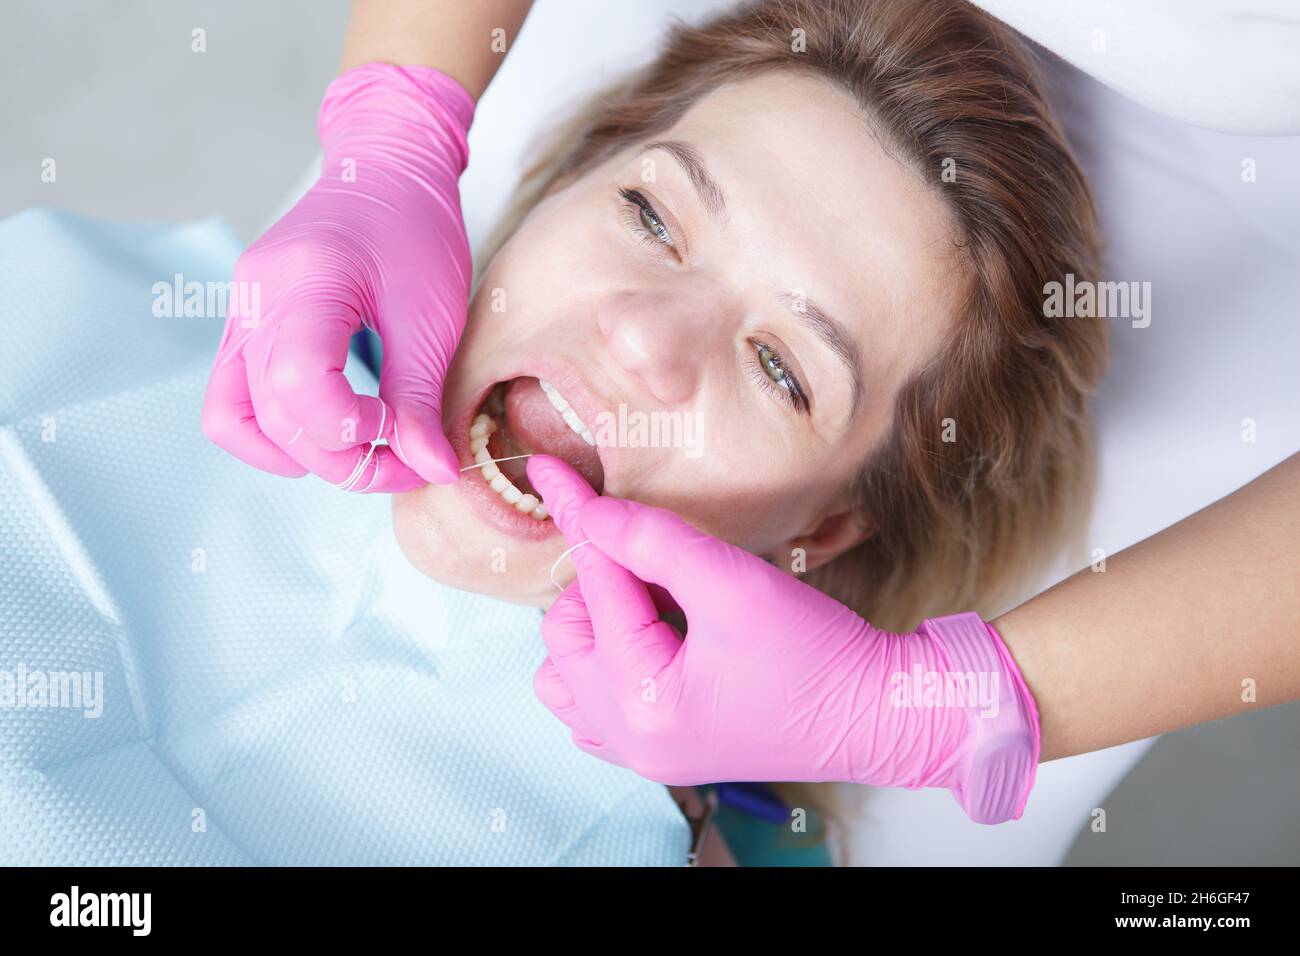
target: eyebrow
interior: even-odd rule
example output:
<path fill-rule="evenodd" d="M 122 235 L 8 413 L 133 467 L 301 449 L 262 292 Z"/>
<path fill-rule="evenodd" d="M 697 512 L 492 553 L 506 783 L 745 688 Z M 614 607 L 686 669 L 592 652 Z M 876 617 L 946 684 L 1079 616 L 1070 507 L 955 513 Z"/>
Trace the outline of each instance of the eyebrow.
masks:
<path fill-rule="evenodd" d="M 791 310 L 843 363 L 849 375 L 852 394 L 850 417 L 856 414 L 861 404 L 864 388 L 861 373 L 861 353 L 856 340 L 848 332 L 845 326 L 829 315 L 810 299 L 787 292 L 777 293 L 777 300 L 788 306 Z"/>
<path fill-rule="evenodd" d="M 725 220 L 727 213 L 725 195 L 720 187 L 708 171 L 699 152 L 690 144 L 680 141 L 656 141 L 647 145 L 646 151 L 661 150 L 668 153 L 683 167 L 710 217 L 716 220 Z"/>
<path fill-rule="evenodd" d="M 805 296 L 782 292 L 777 295 L 778 300 L 789 307 L 800 319 L 843 363 L 849 375 L 852 392 L 850 417 L 856 414 L 861 404 L 864 390 L 861 374 L 861 354 L 856 341 L 847 331 L 846 327 Z M 646 152 L 661 150 L 673 157 L 684 169 L 706 211 L 713 219 L 720 221 L 727 219 L 725 194 L 709 172 L 699 152 L 690 144 L 680 141 L 666 140 L 652 142 L 645 147 Z"/>

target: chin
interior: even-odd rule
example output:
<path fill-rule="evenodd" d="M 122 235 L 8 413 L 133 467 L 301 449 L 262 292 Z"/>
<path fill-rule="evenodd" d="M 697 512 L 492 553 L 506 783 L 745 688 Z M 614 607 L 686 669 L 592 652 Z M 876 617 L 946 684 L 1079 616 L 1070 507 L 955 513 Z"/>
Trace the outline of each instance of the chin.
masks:
<path fill-rule="evenodd" d="M 480 519 L 463 507 L 456 486 L 427 485 L 422 488 L 393 496 L 393 529 L 404 556 L 418 571 L 441 584 L 515 603 L 547 609 L 559 594 L 549 578 L 549 569 L 566 547 L 560 533 L 541 541 L 524 541 L 483 528 Z M 568 585 L 573 570 L 562 568 L 555 573 L 561 584 Z"/>

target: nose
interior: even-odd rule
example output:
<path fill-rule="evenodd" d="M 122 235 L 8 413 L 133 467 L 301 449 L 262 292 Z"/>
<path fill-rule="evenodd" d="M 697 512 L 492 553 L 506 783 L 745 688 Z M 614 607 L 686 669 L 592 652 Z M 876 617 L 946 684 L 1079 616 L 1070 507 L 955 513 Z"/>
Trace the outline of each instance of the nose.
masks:
<path fill-rule="evenodd" d="M 733 333 L 732 311 L 717 290 L 683 288 L 682 283 L 652 292 L 620 292 L 603 303 L 597 318 L 598 328 L 615 363 L 631 377 L 636 379 L 663 405 L 676 405 L 688 401 L 697 391 L 708 363 L 724 353 L 725 344 Z"/>

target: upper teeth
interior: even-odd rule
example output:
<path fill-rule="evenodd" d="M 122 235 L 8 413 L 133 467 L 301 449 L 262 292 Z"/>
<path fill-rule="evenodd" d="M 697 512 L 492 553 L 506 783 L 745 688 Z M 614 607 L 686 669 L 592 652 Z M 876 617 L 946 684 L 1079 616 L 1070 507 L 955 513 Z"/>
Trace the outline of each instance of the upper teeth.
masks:
<path fill-rule="evenodd" d="M 540 386 L 553 406 L 560 412 L 565 421 L 574 432 L 578 434 L 591 446 L 596 446 L 596 441 L 593 434 L 581 420 L 568 402 L 555 386 L 544 380 L 539 380 Z"/>

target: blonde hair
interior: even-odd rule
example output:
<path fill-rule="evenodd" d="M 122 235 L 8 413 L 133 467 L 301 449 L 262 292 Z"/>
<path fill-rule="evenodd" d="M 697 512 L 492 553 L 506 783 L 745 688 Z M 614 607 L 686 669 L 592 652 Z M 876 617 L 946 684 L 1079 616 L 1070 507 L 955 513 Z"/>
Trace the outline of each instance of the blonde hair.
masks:
<path fill-rule="evenodd" d="M 1101 245 L 1091 192 L 1039 87 L 1028 49 L 1018 34 L 961 0 L 757 0 L 743 3 L 699 25 L 673 24 L 657 57 L 552 130 L 483 253 L 490 258 L 547 190 L 668 128 L 698 99 L 725 83 L 772 70 L 798 70 L 825 78 L 854 96 L 881 137 L 933 187 L 952 215 L 964 264 L 964 292 L 954 326 L 931 363 L 916 372 L 897 394 L 890 430 L 858 472 L 851 491 L 854 510 L 874 531 L 865 541 L 804 578 L 886 630 L 913 630 L 925 617 L 972 610 L 992 618 L 1026 590 L 1080 528 L 1090 509 L 1094 471 L 1088 398 L 1105 370 L 1108 333 L 1101 318 L 1048 319 L 1043 310 L 1044 285 L 1072 273 L 1078 279 L 1096 278 Z"/>

